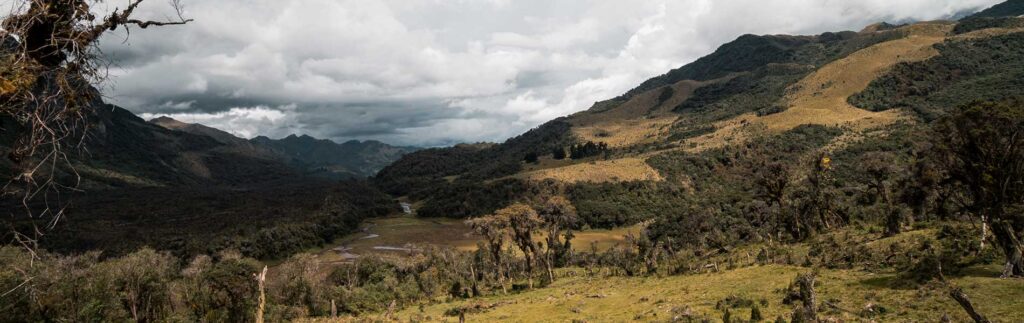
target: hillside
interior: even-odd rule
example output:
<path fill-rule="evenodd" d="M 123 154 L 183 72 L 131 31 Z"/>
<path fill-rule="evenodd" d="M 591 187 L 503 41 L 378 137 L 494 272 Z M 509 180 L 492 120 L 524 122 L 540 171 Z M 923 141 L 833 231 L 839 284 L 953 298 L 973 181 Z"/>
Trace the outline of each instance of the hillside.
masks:
<path fill-rule="evenodd" d="M 148 121 L 164 128 L 213 138 L 238 153 L 281 161 L 309 175 L 330 178 L 360 178 L 372 176 L 378 171 L 403 156 L 419 149 L 412 147 L 396 147 L 377 141 L 368 141 L 362 142 L 354 140 L 339 144 L 330 140 L 314 138 L 306 135 L 300 136 L 293 135 L 276 140 L 261 135 L 249 140 L 243 139 L 221 130 L 199 124 L 186 123 L 164 116 Z"/>
<path fill-rule="evenodd" d="M 981 18 L 987 18 L 1006 17 L 1011 16 L 1015 17 L 1024 15 L 1024 1 L 1020 0 L 1010 0 L 986 9 L 969 16 L 964 19 Z"/>
<path fill-rule="evenodd" d="M 301 250 L 324 243 L 355 230 L 363 219 L 388 214 L 397 208 L 389 197 L 360 181 L 334 181 L 315 176 L 278 152 L 213 128 L 186 124 L 165 118 L 148 122 L 126 110 L 97 100 L 91 106 L 83 149 L 67 150 L 67 163 L 56 164 L 54 180 L 62 184 L 79 182 L 75 188 L 50 193 L 52 197 L 29 200 L 27 209 L 16 195 L 4 196 L 0 203 L 7 225 L 23 233 L 46 227 L 45 238 L 38 241 L 40 246 L 54 252 L 73 253 L 101 250 L 108 256 L 116 256 L 147 246 L 183 257 L 232 249 L 251 257 L 267 259 L 280 258 Z M 53 224 L 48 216 L 28 216 L 55 209 L 60 211 L 60 221 Z M 15 169 L 5 157 L 0 166 L 6 177 Z M 5 131 L 0 147 L 6 152 L 12 139 Z M 6 241 L 12 241 L 12 230 L 0 235 Z"/>
<path fill-rule="evenodd" d="M 85 144 L 88 149 L 72 160 L 76 171 L 82 175 L 84 188 L 93 189 L 103 189 L 144 186 L 154 187 L 192 185 L 245 185 L 296 177 L 300 172 L 277 159 L 251 147 L 239 148 L 232 143 L 224 143 L 222 138 L 171 130 L 149 123 L 128 111 L 114 106 L 100 105 L 94 118 L 94 125 L 87 135 Z"/>
<path fill-rule="evenodd" d="M 624 190 L 623 182 L 669 183 L 644 186 L 643 191 L 629 190 L 633 194 L 661 200 L 665 191 L 692 191 L 696 175 L 683 176 L 662 166 L 661 160 L 704 158 L 757 142 L 774 140 L 798 127 L 812 125 L 837 129 L 840 133 L 797 154 L 784 157 L 796 161 L 822 150 L 841 155 L 844 145 L 862 140 L 884 140 L 896 125 L 911 125 L 929 122 L 949 110 L 974 100 L 1000 99 L 1024 94 L 1020 82 L 1022 46 L 1015 43 L 1024 36 L 1016 23 L 1024 19 L 1008 18 L 997 25 L 979 25 L 975 22 L 926 22 L 900 26 L 878 24 L 857 32 L 827 33 L 815 36 L 742 36 L 706 57 L 645 82 L 617 98 L 595 104 L 591 109 L 548 123 L 504 143 L 472 151 L 462 148 L 432 149 L 409 155 L 382 171 L 374 180 L 387 192 L 426 202 L 421 214 L 432 216 L 481 215 L 513 200 L 528 199 L 533 190 L 509 189 L 540 185 L 549 178 L 572 196 L 574 204 L 592 218 L 617 219 L 615 224 L 626 224 L 643 218 L 644 210 L 603 207 L 608 193 Z M 552 151 L 589 141 L 606 143 L 610 149 L 598 155 L 577 159 L 554 160 Z M 539 156 L 537 164 L 523 162 L 530 153 Z"/>

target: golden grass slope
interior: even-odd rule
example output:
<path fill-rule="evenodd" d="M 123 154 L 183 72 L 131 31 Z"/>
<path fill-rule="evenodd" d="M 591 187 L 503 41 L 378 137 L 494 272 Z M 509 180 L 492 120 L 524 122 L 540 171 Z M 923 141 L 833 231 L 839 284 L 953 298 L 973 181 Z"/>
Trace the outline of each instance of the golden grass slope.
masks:
<path fill-rule="evenodd" d="M 754 136 L 768 132 L 783 132 L 805 124 L 814 124 L 846 127 L 852 130 L 861 131 L 891 124 L 906 117 L 901 110 L 874 112 L 857 108 L 846 102 L 849 97 L 866 89 L 871 82 L 899 63 L 923 61 L 939 54 L 933 46 L 948 39 L 987 36 L 1014 30 L 985 30 L 966 36 L 949 37 L 955 22 L 926 22 L 902 27 L 907 37 L 874 45 L 823 66 L 788 89 L 784 102 L 788 107 L 787 111 L 762 117 L 750 112 L 715 124 L 715 132 L 686 140 L 681 147 L 688 151 L 700 151 L 741 143 Z M 691 81 L 683 81 L 672 85 L 675 92 L 672 98 L 658 106 L 658 99 L 663 89 L 648 91 L 609 111 L 599 112 L 584 111 L 570 117 L 574 135 L 583 140 L 607 142 L 613 149 L 666 140 L 669 128 L 677 120 L 670 110 L 689 98 L 693 91 L 706 83 Z M 616 160 L 564 166 L 525 172 L 519 176 L 536 180 L 549 178 L 571 183 L 584 182 L 615 182 L 635 180 L 663 180 L 657 172 L 636 157 Z"/>
<path fill-rule="evenodd" d="M 783 131 L 805 124 L 868 126 L 876 126 L 890 123 L 900 118 L 900 112 L 895 110 L 880 112 L 872 112 L 854 107 L 846 101 L 849 97 L 866 89 L 869 83 L 898 63 L 921 61 L 936 56 L 939 52 L 932 46 L 945 40 L 954 25 L 949 23 L 922 23 L 903 28 L 909 35 L 904 38 L 875 45 L 859 51 L 822 67 L 793 86 L 786 98 L 789 108 L 784 112 L 763 117 L 756 121 L 766 125 L 770 130 Z"/>
<path fill-rule="evenodd" d="M 846 101 L 849 97 L 866 89 L 871 82 L 899 63 L 922 61 L 940 54 L 933 46 L 947 39 L 955 24 L 951 22 L 926 22 L 900 28 L 908 35 L 903 38 L 878 44 L 853 53 L 844 58 L 825 65 L 789 88 L 784 100 L 788 107 L 787 111 L 762 117 L 749 113 L 715 124 L 716 132 L 686 140 L 684 149 L 690 151 L 700 151 L 743 142 L 747 138 L 766 132 L 781 132 L 806 124 L 814 124 L 847 127 L 859 131 L 886 125 L 905 118 L 901 110 L 873 112 L 854 107 Z M 869 27 L 863 32 L 873 32 Z"/>
<path fill-rule="evenodd" d="M 623 147 L 664 139 L 671 124 L 678 118 L 670 112 L 673 108 L 687 99 L 696 88 L 700 87 L 704 83 L 686 80 L 676 83 L 671 86 L 674 91 L 673 96 L 659 105 L 658 100 L 664 88 L 652 90 L 638 95 L 617 107 L 608 111 L 598 112 L 586 111 L 570 116 L 569 120 L 573 126 L 573 134 L 584 141 L 605 142 L 614 148 Z"/>
<path fill-rule="evenodd" d="M 604 160 L 580 163 L 562 167 L 544 169 L 523 173 L 517 176 L 531 180 L 553 179 L 568 183 L 590 182 L 594 183 L 634 181 L 660 181 L 664 180 L 661 175 L 641 158 L 632 157 L 612 160 Z"/>

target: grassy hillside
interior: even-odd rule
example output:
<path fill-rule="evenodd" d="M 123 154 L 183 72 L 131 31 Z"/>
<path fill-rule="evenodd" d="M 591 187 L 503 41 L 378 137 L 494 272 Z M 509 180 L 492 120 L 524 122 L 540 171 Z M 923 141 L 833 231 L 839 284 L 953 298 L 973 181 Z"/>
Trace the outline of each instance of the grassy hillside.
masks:
<path fill-rule="evenodd" d="M 621 322 L 626 321 L 655 322 L 701 320 L 721 322 L 727 309 L 733 321 L 750 320 L 753 303 L 757 306 L 763 321 L 774 321 L 778 317 L 788 318 L 793 310 L 792 305 L 783 303 L 784 291 L 796 276 L 814 270 L 797 266 L 767 265 L 740 268 L 723 272 L 661 278 L 587 277 L 582 269 L 569 269 L 559 272 L 566 277 L 548 288 L 507 296 L 497 296 L 429 305 L 422 308 L 410 308 L 392 315 L 398 320 L 433 322 L 458 320 L 457 312 L 464 310 L 467 321 L 538 322 Z M 924 322 L 939 321 L 945 314 L 958 323 L 971 320 L 941 288 L 932 287 L 910 288 L 893 288 L 885 285 L 895 278 L 892 274 L 875 274 L 852 270 L 818 270 L 818 296 L 837 306 L 827 310 L 825 317 L 848 321 L 868 320 L 898 322 Z M 962 286 L 972 299 L 983 305 L 978 309 L 995 321 L 1010 322 L 1024 320 L 1024 314 L 1016 308 L 1019 304 L 1011 299 L 1023 297 L 1024 283 L 989 277 L 996 267 L 983 266 L 972 269 L 979 275 L 954 278 L 951 283 Z M 382 315 L 376 314 L 348 320 L 366 321 Z"/>
<path fill-rule="evenodd" d="M 424 202 L 427 216 L 463 217 L 485 214 L 513 201 L 526 199 L 543 189 L 505 189 L 541 186 L 553 181 L 559 190 L 581 192 L 586 185 L 618 186 L 612 191 L 628 191 L 621 183 L 633 181 L 646 182 L 643 195 L 662 196 L 661 190 L 693 193 L 693 184 L 656 168 L 657 173 L 640 160 L 654 160 L 683 151 L 697 155 L 705 151 L 743 147 L 775 137 L 804 124 L 838 127 L 843 133 L 835 142 L 819 143 L 815 150 L 786 157 L 796 161 L 822 150 L 840 154 L 847 142 L 866 136 L 883 136 L 899 124 L 929 122 L 958 106 L 976 100 L 994 100 L 1021 95 L 1016 55 L 1022 47 L 1013 42 L 1023 34 L 1013 23 L 979 26 L 969 20 L 958 22 L 930 22 L 898 26 L 881 24 L 858 32 L 827 33 L 815 36 L 744 36 L 704 58 L 648 81 L 618 98 L 597 104 L 594 108 L 541 126 L 520 138 L 473 152 L 461 147 L 425 151 L 400 161 L 385 170 L 374 180 L 388 192 Z M 574 197 L 577 207 L 599 213 L 590 219 L 633 219 L 619 222 L 627 223 L 648 217 L 640 205 L 590 208 L 605 203 L 594 196 Z M 555 160 L 550 149 L 588 141 L 607 143 L 611 149 L 594 160 Z M 540 156 L 537 165 L 522 161 L 530 151 Z"/>
<path fill-rule="evenodd" d="M 869 110 L 878 111 L 893 109 L 904 109 L 912 111 L 928 119 L 935 119 L 951 106 L 963 105 L 973 100 L 986 99 L 996 100 L 1024 94 L 1021 82 L 1024 72 L 1024 30 L 987 37 L 953 38 L 937 46 L 938 56 L 923 61 L 901 63 L 893 67 L 889 72 L 874 80 L 865 90 L 850 98 L 850 103 Z"/>

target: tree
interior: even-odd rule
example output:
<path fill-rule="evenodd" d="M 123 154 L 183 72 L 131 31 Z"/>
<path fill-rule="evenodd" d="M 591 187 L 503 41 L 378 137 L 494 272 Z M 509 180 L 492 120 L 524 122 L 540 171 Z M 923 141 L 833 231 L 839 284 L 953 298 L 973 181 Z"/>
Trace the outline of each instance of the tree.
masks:
<path fill-rule="evenodd" d="M 593 141 L 589 141 L 581 144 L 575 144 L 570 147 L 570 159 L 581 159 L 589 157 L 596 156 L 608 150 L 608 144 L 603 142 L 595 143 Z"/>
<path fill-rule="evenodd" d="M 552 153 L 553 159 L 558 160 L 563 160 L 567 157 L 566 152 L 564 147 L 559 146 L 552 149 Z"/>
<path fill-rule="evenodd" d="M 807 274 L 799 274 L 796 279 L 792 282 L 787 291 L 787 294 L 783 302 L 785 304 L 792 304 L 796 301 L 800 301 L 802 306 L 794 308 L 790 322 L 818 322 L 817 313 L 817 299 L 814 287 L 816 280 L 816 274 L 809 273 Z"/>
<path fill-rule="evenodd" d="M 137 322 L 154 322 L 165 316 L 169 310 L 170 293 L 168 285 L 175 270 L 175 261 L 168 253 L 159 253 L 149 248 L 145 248 L 119 259 L 113 260 L 105 264 L 114 277 L 113 286 L 119 292 L 122 302 L 130 314 L 132 319 Z"/>
<path fill-rule="evenodd" d="M 251 276 L 260 270 L 259 265 L 255 260 L 241 258 L 237 256 L 233 256 L 228 259 L 223 259 L 215 264 L 202 275 L 202 284 L 207 286 L 205 299 L 201 301 L 209 306 L 209 311 L 203 314 L 203 321 L 223 321 L 240 322 L 253 321 L 258 306 L 257 302 L 259 291 L 257 281 Z"/>
<path fill-rule="evenodd" d="M 859 162 L 866 176 L 863 178 L 869 190 L 873 191 L 875 200 L 884 204 L 889 204 L 892 202 L 889 185 L 894 175 L 898 170 L 894 164 L 895 160 L 895 156 L 891 153 L 885 152 L 868 152 L 861 157 Z"/>
<path fill-rule="evenodd" d="M 180 0 L 171 0 L 171 6 L 178 18 L 172 21 L 146 21 L 133 18 L 133 13 L 144 0 L 129 0 L 126 8 L 115 10 L 105 17 L 96 17 L 93 8 L 103 0 L 15 0 L 13 4 L 14 12 L 1 21 L 4 33 L 0 35 L 0 107 L 0 119 L 14 142 L 5 154 L 18 170 L 16 177 L 9 180 L 18 185 L 4 185 L 4 193 L 19 193 L 26 201 L 36 196 L 46 197 L 38 192 L 56 191 L 61 185 L 54 182 L 60 164 L 71 167 L 65 146 L 75 146 L 81 143 L 89 126 L 89 119 L 101 104 L 96 86 L 105 80 L 107 64 L 96 45 L 103 34 L 121 28 L 159 26 L 185 24 L 192 20 L 183 18 Z M 75 174 L 72 168 L 68 173 Z"/>
<path fill-rule="evenodd" d="M 524 161 L 526 162 L 535 164 L 539 162 L 539 157 L 537 153 L 532 152 L 525 154 Z"/>
<path fill-rule="evenodd" d="M 496 274 L 502 289 L 503 293 L 507 293 L 505 282 L 506 274 L 503 268 L 502 254 L 506 239 L 509 225 L 509 219 L 507 215 L 502 213 L 498 213 L 490 215 L 467 220 L 466 224 L 473 228 L 475 233 L 484 237 L 486 245 L 491 256 L 497 271 Z"/>
<path fill-rule="evenodd" d="M 781 207 L 784 203 L 784 197 L 791 180 L 791 173 L 788 166 L 780 162 L 761 163 L 754 173 L 754 182 L 759 188 L 757 193 L 759 197 L 767 200 L 770 204 L 774 204 Z"/>
<path fill-rule="evenodd" d="M 886 152 L 869 152 L 860 157 L 859 164 L 865 176 L 861 178 L 865 184 L 874 203 L 881 203 L 883 209 L 886 227 L 885 234 L 891 236 L 900 233 L 903 225 L 908 220 L 912 220 L 912 217 L 905 217 L 902 209 L 894 206 L 889 183 L 892 182 L 895 175 L 899 170 L 895 165 L 895 157 L 892 153 Z"/>
<path fill-rule="evenodd" d="M 572 229 L 576 226 L 579 219 L 576 209 L 569 200 L 561 196 L 554 196 L 545 201 L 540 210 L 540 217 L 544 220 L 544 225 L 547 229 L 546 244 L 544 255 L 548 278 L 550 282 L 554 282 L 555 278 L 553 266 L 565 264 L 571 250 L 571 240 L 574 236 Z"/>
<path fill-rule="evenodd" d="M 997 243 L 1006 256 L 1003 277 L 1024 277 L 1024 247 L 1020 239 L 1024 231 L 1024 103 L 1020 98 L 999 102 L 972 103 L 961 108 L 954 114 L 937 122 L 934 135 L 937 139 L 934 157 L 944 166 L 951 179 L 960 185 L 967 198 L 965 207 L 970 213 L 978 216 L 990 227 Z"/>
<path fill-rule="evenodd" d="M 824 154 L 820 154 L 811 164 L 811 168 L 801 190 L 796 195 L 800 197 L 797 213 L 787 225 L 794 238 L 798 240 L 806 239 L 822 229 L 826 229 L 845 224 L 845 220 L 839 214 L 835 201 L 837 197 L 834 186 L 834 179 L 832 172 L 831 158 Z"/>
<path fill-rule="evenodd" d="M 780 162 L 766 162 L 756 166 L 753 176 L 757 191 L 757 197 L 764 199 L 768 202 L 768 210 L 771 211 L 771 207 L 775 205 L 774 214 L 774 223 L 776 228 L 785 221 L 785 197 L 788 190 L 791 185 L 791 172 L 789 166 Z M 779 233 L 775 228 L 771 234 Z"/>
<path fill-rule="evenodd" d="M 518 203 L 497 211 L 496 215 L 509 219 L 509 226 L 513 241 L 524 255 L 529 288 L 534 288 L 533 275 L 533 271 L 536 262 L 540 262 L 544 261 L 540 256 L 538 243 L 533 239 L 533 233 L 540 230 L 544 222 L 535 210 L 526 204 Z"/>

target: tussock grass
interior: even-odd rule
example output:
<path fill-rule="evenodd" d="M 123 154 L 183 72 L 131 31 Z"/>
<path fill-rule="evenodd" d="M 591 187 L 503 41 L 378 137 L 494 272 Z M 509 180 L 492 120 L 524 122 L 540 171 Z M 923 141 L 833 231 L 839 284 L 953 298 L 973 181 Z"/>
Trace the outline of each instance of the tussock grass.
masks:
<path fill-rule="evenodd" d="M 570 183 L 588 182 L 593 183 L 634 181 L 660 181 L 664 180 L 660 174 L 646 163 L 643 158 L 632 158 L 594 161 L 574 164 L 567 166 L 537 170 L 520 174 L 519 176 L 532 180 L 554 179 L 560 181 Z"/>
<path fill-rule="evenodd" d="M 580 112 L 570 117 L 570 121 L 573 125 L 573 134 L 584 141 L 605 142 L 614 148 L 630 146 L 643 143 L 655 142 L 667 138 L 669 127 L 676 121 L 677 116 L 671 113 L 672 108 L 689 98 L 693 91 L 705 83 L 687 80 L 671 85 L 671 97 L 663 100 L 662 94 L 666 87 L 655 89 L 636 96 L 613 109 L 599 112 L 589 111 Z"/>

